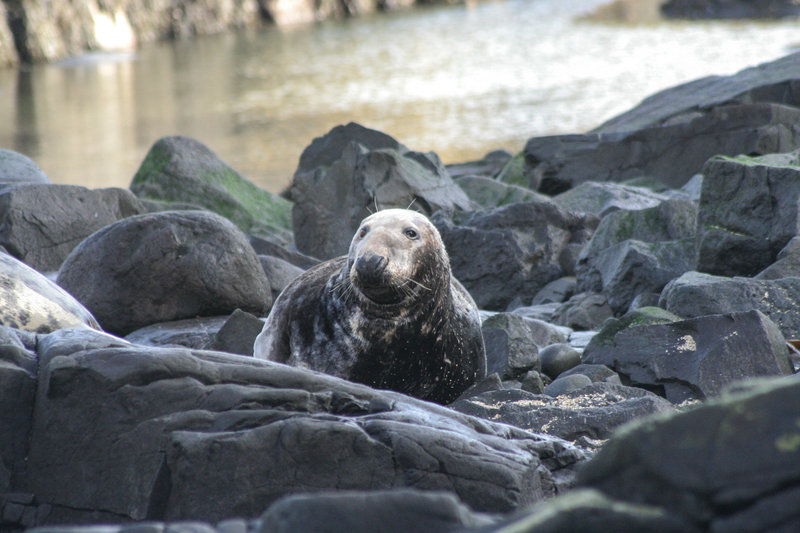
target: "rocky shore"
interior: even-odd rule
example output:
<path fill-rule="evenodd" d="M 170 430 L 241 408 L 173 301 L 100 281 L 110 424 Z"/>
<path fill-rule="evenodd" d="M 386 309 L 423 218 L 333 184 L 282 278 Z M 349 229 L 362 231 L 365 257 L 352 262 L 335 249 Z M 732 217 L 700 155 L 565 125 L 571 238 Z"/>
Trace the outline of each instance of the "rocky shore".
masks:
<path fill-rule="evenodd" d="M 0 265 L 0 531 L 372 532 L 629 531 L 697 532 L 793 531 L 800 528 L 800 359 L 792 341 L 800 338 L 800 137 L 799 120 L 800 53 L 729 76 L 708 78 L 661 92 L 591 133 L 531 139 L 521 155 L 495 151 L 479 161 L 445 166 L 434 153 L 413 151 L 390 136 L 353 123 L 340 126 L 309 143 L 286 194 L 278 197 L 257 188 L 197 140 L 172 136 L 156 141 L 127 189 L 99 189 L 52 184 L 33 161 L 18 153 L 0 150 L 0 243 L 7 253 Z M 252 345 L 278 292 L 316 262 L 342 253 L 361 219 L 374 209 L 411 206 L 431 217 L 446 245 L 454 272 L 481 308 L 490 375 L 447 407 L 252 357 Z"/>

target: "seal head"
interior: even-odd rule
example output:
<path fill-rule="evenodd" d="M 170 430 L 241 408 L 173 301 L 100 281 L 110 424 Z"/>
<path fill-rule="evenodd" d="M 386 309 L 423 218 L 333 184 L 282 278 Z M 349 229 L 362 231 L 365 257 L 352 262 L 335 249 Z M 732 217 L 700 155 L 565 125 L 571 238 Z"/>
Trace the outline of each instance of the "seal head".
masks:
<path fill-rule="evenodd" d="M 302 366 L 373 386 L 395 390 L 441 403 L 448 403 L 485 374 L 485 355 L 478 311 L 472 298 L 450 272 L 449 260 L 439 233 L 425 216 L 410 210 L 390 209 L 378 212 L 364 219 L 352 240 L 348 255 L 318 265 L 297 278 L 279 297 L 254 347 L 256 357 Z"/>

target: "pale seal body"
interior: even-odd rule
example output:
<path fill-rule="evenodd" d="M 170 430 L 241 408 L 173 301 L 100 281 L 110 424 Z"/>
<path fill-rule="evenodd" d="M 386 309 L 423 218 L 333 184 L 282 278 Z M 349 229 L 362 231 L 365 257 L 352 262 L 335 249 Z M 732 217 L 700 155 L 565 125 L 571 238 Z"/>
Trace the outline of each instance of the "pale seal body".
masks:
<path fill-rule="evenodd" d="M 102 330 L 91 313 L 67 292 L 39 272 L 13 257 L 4 253 L 0 253 L 0 325 L 38 333 L 49 333 L 58 329 L 87 327 Z"/>
<path fill-rule="evenodd" d="M 486 373 L 486 360 L 477 307 L 469 294 L 451 274 L 448 257 L 438 232 L 424 215 L 408 210 L 390 209 L 378 212 L 364 219 L 350 246 L 348 255 L 319 264 L 296 278 L 279 296 L 253 349 L 256 357 L 308 368 L 379 388 L 393 390 L 440 403 L 448 403 Z"/>

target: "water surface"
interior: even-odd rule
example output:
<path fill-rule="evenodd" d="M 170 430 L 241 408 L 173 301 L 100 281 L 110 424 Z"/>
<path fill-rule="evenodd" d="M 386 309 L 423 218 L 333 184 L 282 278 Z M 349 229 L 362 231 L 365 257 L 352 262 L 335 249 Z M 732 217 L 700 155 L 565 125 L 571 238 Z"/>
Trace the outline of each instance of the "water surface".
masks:
<path fill-rule="evenodd" d="M 578 18 L 602 4 L 602 0 L 508 0 L 464 6 L 427 8 L 285 30 L 270 28 L 142 47 L 136 54 L 85 58 L 25 69 L 0 70 L 0 146 L 21 152 L 34 159 L 54 182 L 98 187 L 127 186 L 150 146 L 163 135 L 184 134 L 202 141 L 243 175 L 276 193 L 288 184 L 302 149 L 337 124 L 355 121 L 391 134 L 412 149 L 437 152 L 446 163 L 478 158 L 492 149 L 520 150 L 530 136 L 587 131 L 658 90 L 708 74 L 727 74 L 787 54 L 798 41 L 798 22 L 679 22 L 617 25 L 591 22 Z"/>

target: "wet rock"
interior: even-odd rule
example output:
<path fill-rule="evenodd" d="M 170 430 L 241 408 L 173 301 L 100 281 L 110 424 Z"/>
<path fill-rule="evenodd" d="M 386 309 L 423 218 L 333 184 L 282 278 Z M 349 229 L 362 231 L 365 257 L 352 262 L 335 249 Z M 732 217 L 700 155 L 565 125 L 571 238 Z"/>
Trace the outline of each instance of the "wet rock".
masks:
<path fill-rule="evenodd" d="M 482 325 L 482 331 L 486 348 L 487 360 L 487 374 L 498 373 L 501 379 L 507 379 L 523 374 L 528 370 L 540 368 L 539 352 L 540 348 L 556 342 L 564 342 L 567 337 L 564 332 L 545 322 L 533 319 L 529 319 L 513 313 L 498 313 L 485 320 Z"/>
<path fill-rule="evenodd" d="M 512 154 L 504 150 L 496 150 L 488 153 L 480 160 L 462 163 L 446 165 L 447 171 L 454 180 L 468 176 L 483 176 L 489 178 L 495 178 L 506 166 L 512 158 Z"/>
<path fill-rule="evenodd" d="M 592 214 L 602 217 L 616 210 L 638 210 L 655 207 L 670 197 L 642 187 L 637 187 L 618 183 L 586 181 L 567 191 L 553 197 L 553 201 L 561 207 L 572 211 Z"/>
<path fill-rule="evenodd" d="M 249 356 L 253 356 L 253 348 L 256 337 L 261 333 L 264 325 L 264 321 L 253 315 L 237 309 L 231 315 L 222 326 L 211 344 L 210 349 L 241 355 Z"/>
<path fill-rule="evenodd" d="M 800 278 L 790 277 L 771 280 L 762 280 L 738 277 L 731 278 L 695 272 L 688 272 L 669 283 L 662 292 L 659 305 L 676 314 L 686 317 L 694 317 L 731 312 L 742 312 L 756 309 L 768 316 L 780 329 L 786 338 L 800 338 L 800 309 L 796 306 L 800 295 Z"/>
<path fill-rule="evenodd" d="M 90 310 L 106 331 L 122 335 L 149 324 L 199 316 L 214 316 L 232 313 L 236 308 L 264 315 L 271 306 L 271 294 L 268 282 L 256 255 L 242 232 L 226 219 L 212 213 L 200 211 L 178 211 L 141 215 L 122 220 L 95 233 L 80 244 L 65 261 L 56 281 Z"/>
<path fill-rule="evenodd" d="M 661 11 L 665 16 L 670 18 L 694 20 L 701 19 L 776 19 L 790 17 L 797 17 L 800 13 L 800 7 L 797 3 L 790 0 L 770 0 L 755 2 L 751 2 L 740 0 L 668 0 L 661 7 Z"/>
<path fill-rule="evenodd" d="M 592 383 L 591 379 L 586 376 L 579 374 L 574 374 L 574 375 L 559 377 L 544 388 L 544 394 L 549 396 L 556 397 L 583 389 Z"/>
<path fill-rule="evenodd" d="M 40 502 L 59 508 L 90 509 L 116 514 L 117 520 L 201 520 L 215 523 L 229 517 L 253 518 L 282 496 L 305 491 L 394 489 L 404 487 L 453 493 L 477 511 L 507 512 L 555 494 L 569 482 L 584 454 L 564 441 L 464 416 L 447 408 L 281 364 L 215 352 L 170 348 L 144 348 L 98 333 L 64 330 L 39 339 L 38 355 L 41 362 L 39 395 L 35 406 L 28 458 L 27 485 Z"/>
<path fill-rule="evenodd" d="M 278 238 L 285 244 L 291 242 L 290 203 L 284 199 L 257 187 L 224 162 L 205 145 L 194 139 L 182 136 L 162 137 L 151 147 L 131 183 L 130 190 L 142 199 L 198 205 L 229 219 L 244 232 Z"/>
<path fill-rule="evenodd" d="M 157 323 L 137 329 L 123 337 L 131 343 L 149 346 L 181 346 L 196 349 L 209 349 L 219 331 L 228 319 L 228 316 L 196 318 Z"/>
<path fill-rule="evenodd" d="M 305 270 L 320 263 L 319 259 L 303 254 L 267 239 L 261 237 L 249 235 L 250 242 L 254 250 L 260 255 L 266 255 L 279 258 Z"/>
<path fill-rule="evenodd" d="M 534 297 L 531 302 L 532 305 L 537 305 L 551 303 L 561 303 L 566 301 L 574 294 L 576 285 L 576 279 L 572 276 L 567 276 L 553 281 L 545 285 Z"/>
<path fill-rule="evenodd" d="M 442 492 L 427 492 L 402 489 L 389 491 L 355 492 L 294 495 L 283 498 L 273 504 L 260 518 L 262 525 L 259 533 L 331 532 L 369 533 L 379 531 L 389 533 L 406 533 L 412 531 L 450 531 L 459 528 L 470 528 L 488 522 L 488 518 L 481 517 L 472 511 L 451 494 Z"/>
<path fill-rule="evenodd" d="M 640 504 L 657 507 L 667 514 L 705 531 L 791 531 L 800 525 L 798 507 L 788 502 L 797 502 L 800 477 L 800 449 L 797 445 L 797 421 L 800 416 L 800 379 L 791 377 L 780 379 L 764 379 L 683 413 L 646 419 L 616 434 L 581 472 L 579 485 L 601 491 L 607 497 L 620 502 Z"/>
<path fill-rule="evenodd" d="M 778 328 L 771 320 L 759 311 L 706 316 L 661 324 L 631 324 L 620 329 L 619 324 L 610 323 L 608 332 L 602 331 L 592 340 L 583 353 L 583 362 L 608 366 L 621 375 L 624 382 L 658 391 L 674 403 L 695 399 L 701 400 L 719 395 L 724 386 L 738 380 L 753 377 L 786 375 L 792 372 L 785 341 Z"/>
<path fill-rule="evenodd" d="M 464 285 L 481 309 L 504 310 L 513 302 L 527 302 L 548 283 L 563 276 L 563 269 L 560 263 L 562 254 L 570 244 L 584 245 L 596 223 L 594 218 L 581 216 L 565 211 L 548 201 L 517 203 L 497 208 L 474 212 L 449 215 L 441 211 L 435 214 L 431 219 L 438 229 L 447 248 L 453 273 Z"/>
<path fill-rule="evenodd" d="M 452 408 L 463 413 L 505 423 L 532 431 L 555 435 L 574 442 L 583 436 L 593 439 L 604 439 L 610 437 L 614 429 L 632 420 L 655 413 L 673 411 L 674 407 L 667 401 L 652 393 L 638 388 L 608 383 L 585 383 L 584 387 L 558 396 L 538 395 L 517 389 L 492 391 L 464 400 L 459 400 L 451 404 Z"/>
<path fill-rule="evenodd" d="M 303 253 L 324 259 L 346 254 L 352 237 L 362 220 L 377 209 L 411 207 L 428 215 L 441 208 L 448 211 L 470 209 L 474 205 L 463 191 L 452 180 L 438 157 L 433 153 L 412 152 L 389 135 L 351 123 L 345 126 L 338 126 L 325 135 L 316 139 L 303 151 L 288 194 L 293 202 L 292 217 L 297 249 Z"/>
<path fill-rule="evenodd" d="M 643 176 L 655 177 L 674 189 L 680 187 L 703 168 L 705 162 L 714 155 L 764 154 L 791 150 L 800 146 L 800 130 L 796 126 L 800 116 L 800 110 L 784 105 L 761 103 L 715 107 L 702 114 L 689 115 L 676 119 L 671 124 L 630 131 L 610 132 L 601 127 L 600 131 L 581 135 L 568 135 L 532 138 L 526 143 L 525 154 L 530 187 L 546 194 L 557 194 L 586 181 L 622 181 Z"/>
<path fill-rule="evenodd" d="M 581 360 L 580 353 L 568 344 L 564 343 L 555 343 L 547 346 L 540 350 L 539 354 L 542 372 L 553 379 L 570 369 L 580 364 Z"/>
<path fill-rule="evenodd" d="M 754 279 L 763 280 L 772 280 L 790 277 L 795 277 L 800 276 L 800 237 L 793 237 L 778 254 L 775 262 L 770 265 L 753 277 Z"/>
<path fill-rule="evenodd" d="M 528 533 L 554 533 L 568 531 L 580 531 L 584 533 L 606 533 L 612 531 L 622 533 L 648 532 L 653 533 L 699 533 L 701 530 L 658 507 L 630 502 L 623 503 L 609 498 L 599 491 L 588 489 L 576 489 L 549 502 L 538 504 L 497 524 L 496 531 L 524 531 Z M 480 531 L 491 531 L 496 530 L 488 528 Z"/>
<path fill-rule="evenodd" d="M 288 284 L 298 276 L 304 272 L 304 270 L 281 258 L 267 255 L 259 255 L 259 260 L 266 276 L 270 284 L 273 301 Z"/>
<path fill-rule="evenodd" d="M 536 201 L 541 201 L 549 199 L 545 196 L 527 188 L 505 183 L 500 181 L 482 176 L 475 176 L 467 175 L 455 180 L 456 184 L 463 190 L 472 201 L 484 208 L 501 206 L 519 202 Z"/>
<path fill-rule="evenodd" d="M 0 183 L 5 184 L 19 184 L 26 183 L 47 184 L 51 183 L 49 179 L 37 164 L 28 157 L 20 153 L 10 150 L 0 148 Z M 2 43 L 4 39 L 3 34 L 7 27 L 0 25 L 0 54 L 2 54 L 3 47 Z M 1 23 L 6 9 L 3 4 L 0 8 L 0 21 Z M 0 64 L 4 63 L 1 56 L 0 58 Z"/>
<path fill-rule="evenodd" d="M 694 230 L 697 210 L 695 204 L 688 200 L 673 199 L 663 202 L 656 207 L 635 211 L 617 211 L 604 217 L 589 242 L 582 250 L 576 265 L 577 291 L 587 291 L 603 293 L 607 298 L 608 304 L 618 313 L 624 312 L 638 294 L 649 292 L 659 292 L 671 280 L 692 269 L 694 262 Z"/>
<path fill-rule="evenodd" d="M 604 295 L 590 292 L 582 292 L 573 296 L 566 302 L 560 305 L 553 313 L 551 319 L 553 323 L 571 328 L 575 330 L 597 330 L 606 319 L 614 316 L 614 311 L 608 304 L 607 299 Z"/>
<path fill-rule="evenodd" d="M 622 384 L 619 375 L 605 365 L 589 364 L 581 363 L 560 374 L 560 377 L 562 377 L 579 374 L 587 377 L 593 382 L 605 382 L 615 384 Z"/>
<path fill-rule="evenodd" d="M 646 98 L 636 107 L 611 119 L 595 130 L 599 133 L 621 133 L 671 124 L 707 114 L 710 110 L 730 104 L 771 103 L 798 106 L 800 99 L 795 88 L 800 77 L 800 53 L 796 52 L 773 61 L 750 67 L 730 76 L 710 76 L 692 81 L 664 90 Z M 791 146 L 778 150 L 759 150 L 758 153 L 784 152 L 791 151 Z M 740 151 L 729 155 L 754 152 Z"/>
<path fill-rule="evenodd" d="M 13 255 L 39 271 L 56 271 L 70 252 L 84 239 L 101 228 L 124 218 L 145 212 L 144 206 L 126 189 L 114 188 L 91 190 L 80 186 L 45 184 L 31 184 L 0 190 L 0 243 Z"/>
<path fill-rule="evenodd" d="M 800 218 L 797 207 L 800 196 L 800 151 L 787 154 L 773 154 L 761 157 L 713 158 L 703 167 L 704 179 L 697 220 L 697 270 L 713 274 L 732 276 L 737 275 L 750 276 L 754 275 L 774 262 L 778 253 L 800 230 Z"/>
<path fill-rule="evenodd" d="M 9 492 L 19 484 L 21 476 L 25 469 L 28 444 L 28 437 L 30 429 L 37 382 L 38 366 L 36 354 L 26 348 L 12 328 L 0 326 L 0 412 L 3 422 L 0 426 L 0 493 Z"/>

